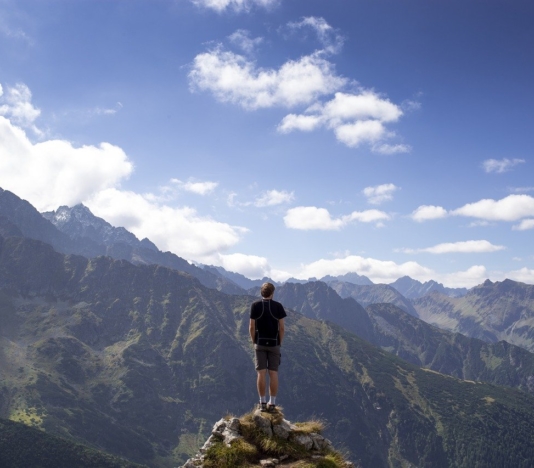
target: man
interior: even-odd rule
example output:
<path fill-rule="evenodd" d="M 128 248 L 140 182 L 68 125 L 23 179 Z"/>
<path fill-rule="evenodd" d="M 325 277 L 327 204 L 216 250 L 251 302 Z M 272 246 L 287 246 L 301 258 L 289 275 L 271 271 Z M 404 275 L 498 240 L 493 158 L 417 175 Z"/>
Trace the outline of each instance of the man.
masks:
<path fill-rule="evenodd" d="M 281 303 L 273 300 L 275 287 L 272 283 L 266 282 L 261 287 L 261 293 L 262 299 L 251 304 L 249 330 L 251 339 L 255 349 L 255 361 L 257 373 L 257 388 L 260 399 L 259 408 L 263 411 L 275 412 L 276 408 L 276 398 L 278 390 L 278 370 L 281 360 L 281 354 L 280 350 L 285 331 L 284 320 L 286 313 Z M 270 398 L 268 404 L 266 397 L 266 380 L 267 370 L 269 374 L 269 394 Z"/>

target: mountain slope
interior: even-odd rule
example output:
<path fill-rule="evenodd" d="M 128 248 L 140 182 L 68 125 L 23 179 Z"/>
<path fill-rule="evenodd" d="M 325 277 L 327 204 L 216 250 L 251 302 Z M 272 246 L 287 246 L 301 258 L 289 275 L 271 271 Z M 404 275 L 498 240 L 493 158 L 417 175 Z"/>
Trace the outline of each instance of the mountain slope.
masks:
<path fill-rule="evenodd" d="M 135 464 L 64 439 L 55 437 L 21 423 L 0 419 L 0 466 L 5 468 L 20 467 L 56 468 L 61 467 L 92 468 L 142 468 L 142 465 Z"/>
<path fill-rule="evenodd" d="M 451 298 L 437 293 L 433 293 L 427 296 L 414 301 L 414 306 L 421 318 L 427 322 L 445 329 L 481 339 L 490 342 L 504 340 L 534 352 L 534 286 L 509 280 L 493 283 L 488 280 L 482 284 L 472 289 L 462 298 Z"/>
<path fill-rule="evenodd" d="M 248 310 L 253 297 L 228 295 L 204 287 L 191 276 L 158 266 L 134 265 L 104 257 L 92 259 L 56 253 L 50 246 L 30 239 L 13 237 L 0 240 L 0 369 L 4 380 L 0 392 L 1 416 L 35 425 L 50 433 L 62 435 L 154 467 L 173 467 L 193 454 L 223 410 L 239 415 L 248 411 L 256 399 L 252 352 L 248 336 Z M 415 367 L 331 323 L 311 319 L 290 311 L 282 357 L 280 399 L 289 420 L 306 420 L 318 415 L 330 425 L 325 434 L 337 445 L 346 447 L 354 460 L 360 460 L 363 467 L 415 466 L 460 467 L 487 466 L 490 460 L 506 467 L 521 467 L 534 456 L 534 398 L 525 393 L 484 384 L 465 382 Z M 329 294 L 324 283 L 312 294 Z M 355 303 L 352 299 L 337 298 L 341 304 Z"/>
<path fill-rule="evenodd" d="M 417 318 L 418 315 L 411 302 L 391 286 L 383 284 L 371 285 L 357 285 L 344 282 L 333 281 L 326 283 L 343 298 L 350 297 L 354 299 L 364 307 L 366 307 L 371 304 L 382 303 L 391 303 Z"/>
<path fill-rule="evenodd" d="M 303 284 L 295 283 L 286 283 L 276 289 L 276 297 L 286 306 L 310 318 L 331 321 L 364 339 L 371 341 L 373 333 L 373 328 L 368 316 L 363 307 L 352 298 L 342 298 L 331 288 L 321 281 L 316 281 Z"/>
<path fill-rule="evenodd" d="M 157 264 L 189 273 L 199 279 L 205 286 L 223 291 L 230 294 L 243 294 L 243 290 L 231 281 L 219 275 L 216 275 L 190 264 L 185 260 L 169 252 L 161 252 L 147 239 L 139 240 L 124 228 L 115 228 L 101 218 L 95 217 L 84 205 L 77 205 L 73 208 L 61 207 L 55 212 L 47 212 L 42 215 L 30 204 L 10 192 L 0 188 L 0 229 L 10 229 L 7 235 L 14 235 L 13 229 L 17 229 L 23 236 L 39 240 L 51 245 L 60 253 L 84 255 L 89 258 L 106 255 L 116 259 L 124 259 L 137 264 Z"/>
<path fill-rule="evenodd" d="M 520 347 L 505 342 L 491 343 L 437 328 L 411 315 L 392 304 L 385 303 L 368 305 L 365 310 L 357 303 L 351 299 L 341 299 L 332 289 L 321 282 L 296 285 L 285 284 L 277 289 L 277 296 L 288 307 L 296 310 L 309 317 L 332 321 L 371 343 L 416 365 L 420 366 L 462 379 L 481 381 L 518 388 L 534 394 L 534 355 Z M 393 290 L 388 285 L 377 285 L 385 287 L 387 292 Z M 357 289 L 369 287 L 353 285 Z"/>
<path fill-rule="evenodd" d="M 416 299 L 424 296 L 432 292 L 437 292 L 452 297 L 463 297 L 467 292 L 467 288 L 448 288 L 443 286 L 442 284 L 432 280 L 422 283 L 407 276 L 404 276 L 389 285 L 398 291 L 405 297 L 411 299 Z"/>

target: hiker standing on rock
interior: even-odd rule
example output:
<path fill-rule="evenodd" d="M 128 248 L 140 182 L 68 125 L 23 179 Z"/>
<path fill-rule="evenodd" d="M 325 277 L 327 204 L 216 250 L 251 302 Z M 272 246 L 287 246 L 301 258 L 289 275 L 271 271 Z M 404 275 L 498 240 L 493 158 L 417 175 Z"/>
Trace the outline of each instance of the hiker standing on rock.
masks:
<path fill-rule="evenodd" d="M 255 361 L 257 373 L 257 388 L 260 399 L 259 408 L 263 411 L 276 411 L 276 398 L 278 390 L 278 370 L 281 360 L 281 346 L 285 332 L 284 319 L 286 313 L 282 304 L 273 300 L 275 287 L 272 283 L 266 282 L 261 287 L 261 293 L 262 299 L 255 302 L 251 305 L 249 330 L 251 339 L 255 349 Z M 266 397 L 266 376 L 269 371 L 269 392 L 270 398 L 268 404 Z"/>

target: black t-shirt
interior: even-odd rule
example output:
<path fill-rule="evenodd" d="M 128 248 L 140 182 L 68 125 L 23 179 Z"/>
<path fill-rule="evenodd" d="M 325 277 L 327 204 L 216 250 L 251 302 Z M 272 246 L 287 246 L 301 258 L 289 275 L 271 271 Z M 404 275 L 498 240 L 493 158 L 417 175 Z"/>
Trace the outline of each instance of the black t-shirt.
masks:
<path fill-rule="evenodd" d="M 279 333 L 279 325 L 278 321 L 287 315 L 282 304 L 273 300 L 266 300 L 262 299 L 255 302 L 251 305 L 250 314 L 250 318 L 256 321 L 256 331 L 254 341 L 257 344 L 267 346 L 276 346 L 280 344 Z"/>

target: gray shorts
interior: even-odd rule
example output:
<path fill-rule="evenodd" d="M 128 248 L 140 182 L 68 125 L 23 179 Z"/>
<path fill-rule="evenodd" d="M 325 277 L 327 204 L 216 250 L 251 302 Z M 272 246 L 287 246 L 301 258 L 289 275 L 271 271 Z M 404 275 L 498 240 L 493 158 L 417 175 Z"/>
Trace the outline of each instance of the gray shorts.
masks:
<path fill-rule="evenodd" d="M 278 368 L 281 362 L 281 355 L 280 346 L 262 346 L 255 344 L 255 358 L 256 370 L 262 370 L 267 369 L 273 371 L 278 371 Z"/>

